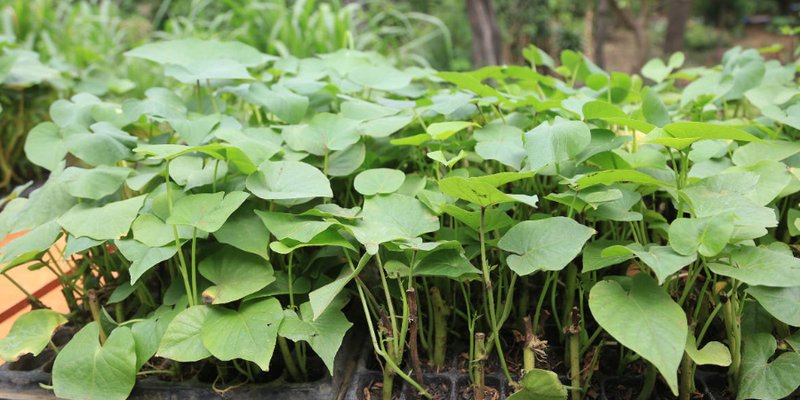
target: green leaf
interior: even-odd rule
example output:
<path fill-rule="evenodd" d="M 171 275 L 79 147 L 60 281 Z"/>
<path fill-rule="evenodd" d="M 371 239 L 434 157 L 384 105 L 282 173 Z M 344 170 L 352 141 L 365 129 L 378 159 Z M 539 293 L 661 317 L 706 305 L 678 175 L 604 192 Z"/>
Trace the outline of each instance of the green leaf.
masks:
<path fill-rule="evenodd" d="M 421 276 L 444 277 L 452 279 L 460 279 L 469 275 L 477 275 L 481 273 L 465 256 L 462 251 L 454 249 L 446 249 L 444 250 L 436 251 L 424 257 L 410 272 L 415 276 Z"/>
<path fill-rule="evenodd" d="M 331 282 L 325 285 L 320 287 L 309 293 L 309 301 L 313 314 L 313 319 L 319 318 L 334 301 L 344 288 L 367 264 L 372 256 L 368 253 L 364 253 L 358 263 L 354 271 L 346 267 L 341 270 L 337 278 Z"/>
<path fill-rule="evenodd" d="M 729 366 L 731 363 L 731 355 L 729 349 L 722 343 L 715 341 L 708 342 L 702 349 L 697 349 L 696 339 L 690 332 L 687 336 L 686 348 L 685 351 L 696 365 L 713 365 L 725 367 Z"/>
<path fill-rule="evenodd" d="M 627 246 L 614 246 L 604 249 L 601 255 L 605 257 L 612 256 L 619 256 L 633 254 L 652 270 L 657 276 L 659 284 L 663 284 L 668 277 L 696 260 L 696 254 L 685 256 L 675 252 L 670 246 L 660 246 L 649 244 L 644 247 L 635 243 Z"/>
<path fill-rule="evenodd" d="M 244 202 L 249 197 L 248 193 L 237 191 L 227 193 L 219 192 L 208 194 L 194 194 L 186 196 L 176 201 L 173 207 L 172 212 L 166 221 L 167 224 L 191 226 L 200 230 L 211 233 L 215 232 L 220 229 L 227 220 Z"/>
<path fill-rule="evenodd" d="M 584 104 L 582 108 L 583 115 L 585 119 L 596 119 L 629 118 L 627 114 L 618 107 L 605 101 L 596 100 L 594 101 L 590 101 Z"/>
<path fill-rule="evenodd" d="M 100 400 L 127 399 L 136 382 L 136 357 L 134 337 L 128 327 L 117 327 L 108 337 L 104 345 L 100 346 L 98 322 L 91 322 L 79 331 L 57 356 L 53 366 L 52 376 L 55 395 L 60 398 L 78 400 Z"/>
<path fill-rule="evenodd" d="M 65 137 L 65 143 L 69 152 L 80 159 L 93 166 L 106 165 L 114 165 L 118 162 L 130 156 L 131 152 L 124 142 L 135 143 L 135 138 L 118 128 L 100 123 L 91 126 L 93 133 L 85 132 L 75 132 Z"/>
<path fill-rule="evenodd" d="M 538 170 L 542 168 L 572 159 L 588 146 L 591 140 L 591 132 L 585 123 L 577 121 L 558 120 L 552 123 L 544 122 L 524 135 L 525 146 L 528 156 L 528 162 L 531 170 Z"/>
<path fill-rule="evenodd" d="M 714 273 L 735 278 L 753 286 L 788 287 L 800 286 L 800 260 L 789 254 L 764 247 L 757 247 L 743 246 L 730 251 L 730 264 L 716 263 L 708 263 L 709 267 Z"/>
<path fill-rule="evenodd" d="M 567 389 L 561 382 L 557 374 L 551 371 L 539 369 L 535 369 L 527 371 L 520 382 L 520 390 L 509 396 L 507 400 L 566 400 L 568 395 Z"/>
<path fill-rule="evenodd" d="M 418 146 L 432 139 L 431 135 L 425 133 L 421 133 L 423 134 L 418 134 L 401 138 L 389 140 L 391 144 L 397 146 Z"/>
<path fill-rule="evenodd" d="M 339 233 L 340 229 L 334 226 L 318 234 L 311 239 L 303 242 L 287 238 L 279 241 L 274 241 L 270 243 L 270 249 L 280 254 L 288 254 L 300 248 L 307 247 L 324 247 L 328 246 L 341 247 L 356 251 L 355 247 Z"/>
<path fill-rule="evenodd" d="M 781 288 L 761 286 L 751 286 L 746 291 L 751 295 L 775 318 L 791 326 L 800 326 L 800 307 L 796 306 L 800 303 L 800 287 L 781 287 Z"/>
<path fill-rule="evenodd" d="M 268 370 L 271 359 L 277 339 L 277 334 L 283 315 L 283 310 L 278 300 L 271 298 L 264 300 L 256 301 L 243 304 L 238 311 L 217 307 L 211 309 L 201 330 L 201 335 L 203 344 L 213 356 L 223 361 L 229 361 L 235 359 L 242 359 L 254 362 L 264 371 Z"/>
<path fill-rule="evenodd" d="M 302 320 L 293 312 L 288 312 L 281 325 L 279 334 L 296 342 L 302 340 L 307 341 L 315 352 L 323 361 L 331 375 L 333 375 L 335 357 L 343 341 L 345 334 L 353 324 L 348 321 L 344 313 L 335 307 L 330 307 L 321 315 L 317 319 L 313 319 L 312 309 L 310 303 L 305 303 L 300 306 Z"/>
<path fill-rule="evenodd" d="M 425 233 L 436 231 L 440 228 L 438 218 L 434 215 L 418 200 L 408 196 L 396 194 L 376 195 L 365 200 L 362 213 L 363 219 L 352 225 L 347 225 L 358 241 L 364 245 L 370 254 L 376 254 L 379 244 L 395 240 L 404 239 L 408 240 L 416 238 Z"/>
<path fill-rule="evenodd" d="M 268 200 L 292 200 L 298 203 L 306 202 L 317 197 L 334 197 L 329 182 L 322 172 L 308 164 L 296 161 L 267 161 L 258 166 L 258 171 L 247 177 L 246 186 L 249 191 L 260 198 Z"/>
<path fill-rule="evenodd" d="M 291 149 L 297 151 L 302 151 L 319 156 L 323 156 L 331 151 L 339 151 L 347 149 L 358 142 L 361 134 L 357 131 L 358 121 L 352 120 L 338 114 L 320 113 L 315 115 L 308 124 L 289 126 L 283 129 L 282 136 Z"/>
<path fill-rule="evenodd" d="M 300 122 L 305 115 L 309 105 L 309 98 L 299 95 L 280 85 L 273 85 L 271 89 L 260 83 L 255 83 L 250 86 L 249 93 L 249 97 L 282 120 L 292 124 Z"/>
<path fill-rule="evenodd" d="M 587 243 L 584 247 L 583 251 L 582 264 L 583 266 L 582 273 L 585 273 L 598 270 L 627 261 L 633 257 L 632 253 L 626 253 L 613 256 L 604 257 L 602 254 L 603 250 L 612 246 L 623 245 L 623 243 L 618 241 L 602 240 L 597 240 Z"/>
<path fill-rule="evenodd" d="M 158 264 L 171 258 L 177 253 L 177 249 L 174 244 L 163 247 L 150 247 L 135 240 L 116 240 L 115 244 L 119 249 L 123 256 L 130 261 L 129 272 L 131 280 L 130 283 L 135 284 L 142 275 Z"/>
<path fill-rule="evenodd" d="M 203 344 L 201 336 L 201 330 L 205 323 L 210 310 L 209 306 L 201 305 L 186 308 L 170 322 L 162 338 L 157 354 L 157 356 L 181 362 L 195 362 L 210 357 L 211 355 Z"/>
<path fill-rule="evenodd" d="M 621 169 L 607 170 L 585 175 L 580 177 L 575 180 L 575 185 L 577 189 L 582 190 L 600 184 L 609 185 L 621 182 L 630 182 L 648 185 L 652 185 L 662 187 L 669 187 L 674 185 L 662 181 L 644 173 L 635 170 Z"/>
<path fill-rule="evenodd" d="M 659 127 L 663 127 L 671 122 L 671 121 L 668 111 L 656 92 L 656 91 L 651 88 L 646 88 L 642 93 L 642 113 L 649 122 Z"/>
<path fill-rule="evenodd" d="M 65 132 L 60 129 L 57 125 L 51 122 L 42 122 L 34 127 L 28 134 L 25 141 L 24 150 L 27 157 L 32 163 L 52 171 L 64 158 L 68 152 L 65 141 Z"/>
<path fill-rule="evenodd" d="M 44 309 L 30 311 L 22 315 L 14 321 L 10 331 L 6 337 L 0 340 L 0 358 L 7 362 L 16 362 L 21 356 L 29 353 L 35 356 L 41 353 L 50 341 L 56 328 L 66 323 L 67 319 L 62 315 L 51 310 Z"/>
<path fill-rule="evenodd" d="M 175 243 L 173 225 L 168 225 L 157 216 L 149 214 L 140 214 L 132 223 L 131 228 L 134 239 L 150 247 L 160 247 Z M 177 228 L 179 239 L 191 239 L 193 235 L 193 228 L 189 226 L 178 226 Z M 198 237 L 202 236 L 198 231 Z"/>
<path fill-rule="evenodd" d="M 480 96 L 487 97 L 493 97 L 500 101 L 505 100 L 505 97 L 499 92 L 490 86 L 484 84 L 469 73 L 457 72 L 438 72 L 435 76 L 446 80 L 464 89 L 471 91 Z"/>
<path fill-rule="evenodd" d="M 74 167 L 70 167 L 64 170 L 60 177 L 61 182 L 63 182 L 66 187 L 67 192 L 74 197 L 97 200 L 101 199 L 116 192 L 123 184 L 131 171 L 129 168 L 111 167 L 102 165 L 91 169 L 86 169 Z"/>
<path fill-rule="evenodd" d="M 656 58 L 649 60 L 642 68 L 641 72 L 643 76 L 657 83 L 664 81 L 669 75 L 673 69 L 680 67 L 683 63 L 685 56 L 680 52 L 676 52 L 671 57 L 666 65 L 663 60 Z"/>
<path fill-rule="evenodd" d="M 356 175 L 353 182 L 353 185 L 356 191 L 365 196 L 372 196 L 376 194 L 388 194 L 397 191 L 402 185 L 405 179 L 405 174 L 400 170 L 384 168 L 376 168 L 363 171 Z"/>
<path fill-rule="evenodd" d="M 481 218 L 481 211 L 468 211 L 454 205 L 446 204 L 441 208 L 445 212 L 476 231 L 480 230 Z M 485 209 L 484 218 L 484 227 L 485 231 L 491 231 L 503 228 L 513 224 L 514 220 L 504 211 L 495 208 Z"/>
<path fill-rule="evenodd" d="M 169 120 L 170 125 L 174 128 L 177 134 L 186 141 L 189 146 L 197 146 L 202 144 L 208 139 L 209 135 L 216 125 L 220 123 L 221 118 L 221 114 L 201 115 L 194 114 L 187 118 L 174 118 Z"/>
<path fill-rule="evenodd" d="M 466 121 L 449 121 L 447 122 L 434 123 L 429 125 L 426 130 L 433 140 L 443 141 L 462 130 L 472 126 L 478 126 L 475 123 Z"/>
<path fill-rule="evenodd" d="M 731 239 L 734 229 L 733 216 L 729 214 L 728 215 L 700 218 L 677 218 L 670 224 L 669 231 L 669 243 L 673 250 L 683 255 L 693 255 L 697 252 L 706 257 L 712 257 L 720 253 L 725 247 Z"/>
<path fill-rule="evenodd" d="M 127 235 L 133 222 L 144 202 L 146 196 L 142 195 L 130 199 L 109 203 L 100 207 L 94 207 L 86 203 L 80 203 L 76 205 L 59 218 L 57 222 L 68 232 L 76 237 L 86 236 L 98 240 L 112 240 Z"/>
<path fill-rule="evenodd" d="M 563 269 L 567 264 L 579 254 L 586 241 L 596 232 L 592 229 L 582 225 L 569 218 L 561 217 L 555 217 L 539 220 L 521 222 L 510 229 L 498 242 L 499 248 L 516 254 L 509 255 L 506 260 L 510 268 L 519 275 L 528 275 L 540 270 L 555 271 Z"/>
<path fill-rule="evenodd" d="M 218 143 L 212 143 L 200 146 L 189 146 L 177 144 L 141 144 L 134 148 L 134 152 L 150 156 L 157 159 L 171 160 L 186 154 L 197 153 L 205 154 L 220 160 L 225 158 L 223 152 L 225 145 Z"/>
<path fill-rule="evenodd" d="M 800 153 L 800 143 L 796 142 L 778 141 L 764 141 L 762 142 L 751 142 L 737 148 L 733 153 L 731 160 L 736 166 L 746 166 L 755 164 L 765 160 L 776 161 L 781 161 Z"/>
<path fill-rule="evenodd" d="M 506 194 L 497 189 L 493 184 L 488 181 L 479 179 L 486 177 L 474 178 L 450 177 L 439 180 L 439 189 L 444 194 L 458 198 L 480 206 L 484 208 L 497 204 L 511 202 L 521 202 L 535 208 L 538 198 L 536 195 L 530 196 L 526 195 Z"/>
<path fill-rule="evenodd" d="M 608 280 L 599 282 L 591 289 L 589 297 L 589 306 L 592 314 L 596 320 L 610 335 L 654 365 L 665 378 L 673 394 L 677 395 L 678 391 L 677 371 L 685 349 L 688 326 L 683 310 L 672 299 L 653 279 L 642 272 L 633 277 L 630 291 L 626 291 L 618 282 Z"/>
<path fill-rule="evenodd" d="M 214 237 L 221 243 L 228 244 L 234 247 L 247 252 L 258 255 L 265 259 L 268 259 L 267 244 L 269 240 L 269 235 L 267 230 L 263 223 L 256 219 L 253 207 L 245 205 L 232 214 L 222 226 L 221 228 L 214 232 Z"/>
<path fill-rule="evenodd" d="M 478 142 L 475 146 L 475 152 L 484 159 L 489 160 L 495 160 L 516 170 L 520 170 L 524 159 L 527 154 L 523 145 L 523 131 L 515 126 L 494 122 L 476 130 L 473 134 L 473 138 Z"/>
<path fill-rule="evenodd" d="M 179 312 L 180 310 L 167 306 L 161 306 L 148 319 L 134 323 L 131 327 L 131 332 L 135 341 L 135 347 L 137 358 L 137 370 L 141 369 L 156 353 L 166 330 L 169 324 Z"/>
<path fill-rule="evenodd" d="M 149 60 L 166 66 L 165 73 L 185 83 L 193 83 L 198 80 L 202 82 L 208 79 L 246 79 L 250 77 L 245 68 L 257 66 L 265 61 L 265 56 L 252 47 L 239 42 L 224 42 L 191 38 L 150 43 L 135 48 L 126 52 L 126 56 Z"/>
<path fill-rule="evenodd" d="M 38 258 L 40 254 L 52 247 L 61 235 L 61 228 L 56 222 L 50 222 L 37 227 L 21 236 L 14 239 L 0 248 L 0 264 L 6 264 L 0 267 L 0 272 L 6 272 L 12 268 L 34 260 Z"/>
<path fill-rule="evenodd" d="M 451 155 L 451 154 L 447 152 L 439 151 L 428 152 L 426 155 L 427 157 L 444 165 L 451 168 L 459 161 L 467 157 L 468 153 L 461 149 L 458 154 L 448 159 Z"/>
<path fill-rule="evenodd" d="M 736 400 L 753 398 L 760 399 L 781 399 L 786 398 L 800 386 L 800 352 L 787 352 L 772 359 L 777 347 L 775 339 L 769 333 L 757 333 L 744 338 L 740 382 Z"/>
<path fill-rule="evenodd" d="M 675 138 L 685 139 L 702 140 L 716 140 L 723 139 L 750 142 L 755 142 L 760 141 L 760 139 L 740 129 L 729 126 L 702 122 L 676 122 L 665 125 L 662 129 Z"/>
<path fill-rule="evenodd" d="M 202 294 L 204 303 L 223 304 L 238 300 L 263 288 L 275 281 L 273 267 L 264 259 L 255 255 L 238 250 L 231 247 L 226 247 L 221 250 L 202 260 L 199 265 L 199 273 L 215 285 L 206 289 Z"/>
<path fill-rule="evenodd" d="M 279 240 L 290 239 L 302 242 L 307 242 L 333 225 L 333 222 L 327 221 L 322 221 L 316 218 L 301 216 L 287 213 L 260 211 L 255 211 L 269 231 L 273 235 Z"/>

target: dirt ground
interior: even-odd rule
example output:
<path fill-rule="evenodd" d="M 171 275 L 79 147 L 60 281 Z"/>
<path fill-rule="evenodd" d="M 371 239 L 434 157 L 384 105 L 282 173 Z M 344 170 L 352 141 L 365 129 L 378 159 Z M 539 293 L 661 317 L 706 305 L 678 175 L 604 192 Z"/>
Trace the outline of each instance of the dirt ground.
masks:
<path fill-rule="evenodd" d="M 709 50 L 701 51 L 684 50 L 687 57 L 686 66 L 715 65 L 719 63 L 725 51 L 733 46 L 741 46 L 745 48 L 760 48 L 778 44 L 783 45 L 783 50 L 778 53 L 765 55 L 766 58 L 774 58 L 786 62 L 793 58 L 792 54 L 797 43 L 793 42 L 791 37 L 771 32 L 763 25 L 747 25 L 740 34 L 726 41 L 721 41 L 717 47 Z M 636 50 L 634 36 L 630 31 L 620 28 L 611 32 L 604 47 L 606 70 L 630 72 L 635 70 Z M 662 44 L 654 41 L 651 45 L 648 58 L 663 57 L 661 49 Z"/>

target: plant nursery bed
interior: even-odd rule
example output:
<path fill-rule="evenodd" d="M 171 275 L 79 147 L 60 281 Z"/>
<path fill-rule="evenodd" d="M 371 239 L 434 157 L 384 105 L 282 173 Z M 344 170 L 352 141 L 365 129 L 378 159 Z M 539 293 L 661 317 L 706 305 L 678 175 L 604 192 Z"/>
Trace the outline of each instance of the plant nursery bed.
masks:
<path fill-rule="evenodd" d="M 352 354 L 358 354 L 355 337 L 355 333 L 346 337 L 343 345 L 336 357 L 333 377 L 327 374 L 310 382 L 289 382 L 282 377 L 282 371 L 278 370 L 279 378 L 267 383 L 252 383 L 239 386 L 233 385 L 214 390 L 211 384 L 201 377 L 202 373 L 183 381 L 171 381 L 158 378 L 154 376 L 140 377 L 130 394 L 129 399 L 140 400 L 216 400 L 221 398 L 249 400 L 288 400 L 312 400 L 341 398 L 349 387 L 348 383 L 360 360 Z M 0 400 L 42 400 L 56 398 L 51 390 L 54 353 L 50 350 L 46 350 L 37 356 L 25 355 L 15 362 L 0 365 Z M 63 335 L 63 327 L 54 337 L 54 343 L 59 345 L 68 341 L 70 335 Z"/>
<path fill-rule="evenodd" d="M 567 50 L 556 61 L 533 45 L 524 51 L 527 66 L 491 66 L 464 73 L 398 65 L 376 54 L 349 49 L 303 59 L 269 56 L 240 42 L 182 39 L 143 44 L 125 54 L 164 73 L 163 85 L 123 99 L 79 93 L 51 104 L 51 120 L 36 125 L 27 136 L 24 151 L 30 162 L 50 172 L 45 183 L 25 197 L 12 198 L 0 213 L 0 236 L 24 230 L 29 232 L 0 248 L 0 275 L 25 266 L 54 273 L 70 312 L 38 309 L 17 318 L 8 336 L 0 340 L 0 358 L 8 362 L 2 384 L 7 397 L 50 395 L 72 400 L 105 400 L 186 398 L 400 400 L 427 397 L 437 400 L 626 399 L 786 399 L 800 387 L 800 313 L 800 258 L 796 257 L 800 232 L 800 100 L 796 65 L 767 60 L 755 49 L 731 48 L 715 68 L 683 68 L 683 54 L 648 62 L 639 75 L 604 71 L 581 54 Z M 62 325 L 75 330 L 70 341 L 50 340 Z M 38 362 L 13 364 L 26 354 L 43 355 Z M 722 376 L 699 377 L 694 371 L 718 371 Z M 59 240 L 66 242 L 64 251 L 50 251 Z"/>

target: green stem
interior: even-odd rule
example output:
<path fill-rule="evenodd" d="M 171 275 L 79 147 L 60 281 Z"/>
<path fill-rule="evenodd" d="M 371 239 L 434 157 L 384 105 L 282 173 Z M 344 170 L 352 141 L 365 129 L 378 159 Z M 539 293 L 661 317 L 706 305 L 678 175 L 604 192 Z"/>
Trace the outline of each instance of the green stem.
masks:
<path fill-rule="evenodd" d="M 473 392 L 475 400 L 484 400 L 485 396 L 484 386 L 485 388 L 485 360 L 487 356 L 485 341 L 485 334 L 481 332 L 477 332 L 475 335 L 475 353 L 473 361 L 477 364 L 475 376 L 476 380 L 474 383 L 474 388 Z"/>
<path fill-rule="evenodd" d="M 570 378 L 572 389 L 572 400 L 578 400 L 582 399 L 581 369 L 580 352 L 580 316 L 577 307 L 573 307 L 571 314 L 571 324 L 568 329 L 569 337 L 569 356 Z"/>
<path fill-rule="evenodd" d="M 739 322 L 735 312 L 736 307 L 735 288 L 731 293 L 731 297 L 724 300 L 723 309 L 723 318 L 728 339 L 732 362 L 728 370 L 730 387 L 734 390 L 737 388 L 739 380 L 739 370 L 741 363 L 741 334 Z"/>
<path fill-rule="evenodd" d="M 197 256 L 197 230 L 196 226 L 193 230 L 191 249 L 191 281 L 193 298 L 196 300 L 198 291 L 197 282 L 197 266 L 196 262 Z"/>
<path fill-rule="evenodd" d="M 386 364 L 393 368 L 397 375 L 413 386 L 423 397 L 431 399 L 432 397 L 423 387 L 400 369 L 391 359 L 387 353 L 383 351 L 379 345 L 375 331 L 365 293 L 361 285 L 356 285 L 358 291 L 371 339 L 374 350 L 376 354 L 384 359 Z M 366 266 L 371 256 L 367 253 L 364 254 L 355 268 L 349 255 L 345 250 L 346 258 L 350 266 L 353 271 L 351 276 L 357 276 L 360 271 Z"/>
<path fill-rule="evenodd" d="M 450 311 L 446 304 L 445 304 L 437 287 L 430 288 L 430 294 L 434 312 L 433 316 L 434 322 L 434 339 L 433 364 L 438 369 L 444 367 L 446 354 L 448 330 L 447 327 L 447 317 Z"/>
<path fill-rule="evenodd" d="M 100 307 L 96 292 L 92 288 L 88 292 L 88 301 L 91 313 L 93 320 L 97 323 L 99 332 L 99 340 L 101 345 L 105 343 L 107 336 L 104 329 L 102 325 L 102 319 Z"/>
<path fill-rule="evenodd" d="M 681 365 L 681 373 L 680 378 L 681 378 L 679 391 L 680 395 L 679 400 L 690 400 L 692 392 L 694 387 L 693 370 L 693 364 L 691 359 L 688 354 L 684 353 Z"/>
<path fill-rule="evenodd" d="M 13 278 L 5 272 L 1 274 L 10 281 L 16 288 L 22 292 L 33 306 L 40 308 L 46 308 L 45 305 L 31 294 Z"/>
<path fill-rule="evenodd" d="M 645 380 L 641 391 L 637 399 L 640 400 L 648 400 L 652 398 L 652 394 L 655 386 L 657 375 L 657 370 L 652 364 L 648 363 L 647 368 L 645 375 Z"/>
<path fill-rule="evenodd" d="M 397 319 L 397 314 L 396 314 L 385 273 L 380 256 L 380 255 L 376 253 L 376 261 L 379 271 L 386 301 L 387 308 L 389 313 L 390 325 L 391 329 L 393 333 L 392 339 L 394 342 L 395 338 L 394 332 L 398 332 Z"/>
<path fill-rule="evenodd" d="M 489 320 L 492 330 L 492 334 L 500 362 L 502 368 L 509 382 L 513 381 L 507 366 L 501 344 L 498 332 L 500 327 L 498 326 L 493 292 L 489 266 L 486 254 L 484 229 L 485 225 L 485 216 L 486 208 L 481 206 L 481 215 L 479 232 L 481 256 L 481 260 L 484 283 L 485 296 L 488 301 Z"/>
<path fill-rule="evenodd" d="M 293 357 L 289 349 L 288 344 L 285 338 L 281 336 L 278 336 L 278 342 L 281 353 L 287 370 L 294 381 L 298 382 L 302 382 L 302 376 L 299 371 L 297 366 L 294 361 Z"/>

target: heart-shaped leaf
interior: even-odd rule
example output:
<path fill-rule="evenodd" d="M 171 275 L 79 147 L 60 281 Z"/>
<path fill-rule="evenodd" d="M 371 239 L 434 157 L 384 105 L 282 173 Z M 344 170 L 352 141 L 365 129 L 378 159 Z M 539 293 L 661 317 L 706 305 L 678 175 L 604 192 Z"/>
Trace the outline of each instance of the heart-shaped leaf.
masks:
<path fill-rule="evenodd" d="M 223 304 L 238 300 L 263 288 L 275 281 L 274 273 L 271 265 L 264 259 L 255 255 L 227 247 L 200 261 L 199 272 L 216 286 L 210 287 L 203 292 L 203 299 L 205 303 L 218 304 Z"/>
<path fill-rule="evenodd" d="M 720 253 L 728 243 L 734 231 L 733 216 L 728 214 L 727 216 L 711 217 L 686 219 L 688 218 L 677 218 L 670 224 L 669 231 L 669 243 L 673 250 L 683 255 L 692 255 L 697 252 L 706 257 L 712 257 Z"/>
<path fill-rule="evenodd" d="M 751 286 L 746 291 L 755 298 L 761 306 L 762 306 L 775 318 L 791 326 L 800 326 L 800 307 L 796 307 L 800 302 L 800 287 L 796 286 L 792 287 L 779 287 Z"/>
<path fill-rule="evenodd" d="M 211 309 L 201 330 L 202 343 L 214 357 L 224 361 L 229 361 L 235 359 L 242 359 L 254 362 L 264 371 L 268 370 L 271 359 L 277 339 L 277 334 L 283 315 L 283 310 L 278 300 L 272 298 L 264 300 L 256 301 L 243 304 L 238 311 L 217 307 Z"/>
<path fill-rule="evenodd" d="M 539 369 L 535 369 L 527 371 L 520 382 L 520 388 L 517 392 L 508 397 L 508 400 L 566 400 L 568 395 L 567 388 L 561 383 L 557 374 L 551 371 Z"/>
<path fill-rule="evenodd" d="M 737 395 L 737 399 L 779 399 L 786 398 L 800 386 L 800 352 L 787 352 L 772 359 L 777 347 L 775 339 L 769 333 L 757 333 L 744 338 L 741 371 L 740 386 Z"/>
<path fill-rule="evenodd" d="M 690 332 L 687 336 L 686 353 L 696 365 L 715 365 L 725 367 L 731 365 L 731 355 L 729 349 L 722 343 L 715 341 L 708 342 L 702 349 L 698 349 L 695 337 Z"/>
<path fill-rule="evenodd" d="M 716 274 L 732 277 L 754 286 L 787 287 L 800 286 L 800 260 L 787 253 L 764 247 L 756 247 L 742 246 L 731 251 L 729 264 L 717 262 L 708 264 L 709 268 Z"/>
<path fill-rule="evenodd" d="M 258 171 L 248 176 L 246 183 L 247 189 L 257 197 L 268 200 L 290 200 L 301 203 L 317 197 L 334 197 L 329 182 L 322 172 L 310 165 L 299 161 L 267 161 L 258 166 Z"/>
<path fill-rule="evenodd" d="M 79 331 L 57 356 L 52 370 L 53 387 L 57 397 L 74 400 L 86 400 L 127 399 L 136 381 L 136 361 L 135 342 L 129 327 L 118 327 L 112 331 L 102 346 L 99 341 L 99 322 L 91 322 Z"/>
<path fill-rule="evenodd" d="M 249 197 L 248 193 L 236 191 L 228 193 L 218 192 L 210 194 L 194 194 L 186 196 L 175 202 L 172 212 L 166 222 L 167 224 L 191 226 L 200 230 L 211 233 L 215 232 L 222 227 L 225 222 L 244 202 Z"/>
<path fill-rule="evenodd" d="M 638 273 L 632 280 L 630 287 L 627 291 L 617 282 L 608 280 L 599 282 L 591 289 L 589 297 L 589 307 L 595 319 L 610 335 L 654 365 L 665 378 L 673 393 L 677 396 L 678 390 L 677 371 L 685 349 L 688 326 L 683 310 L 672 299 L 654 280 L 643 273 Z"/>
<path fill-rule="evenodd" d="M 114 202 L 95 208 L 87 203 L 80 203 L 76 205 L 56 221 L 68 232 L 76 237 L 86 236 L 98 240 L 112 240 L 126 235 L 144 202 L 147 196 L 143 195 L 125 200 Z"/>
<path fill-rule="evenodd" d="M 15 320 L 8 335 L 0 341 L 0 358 L 7 362 L 14 362 L 18 360 L 20 356 L 30 353 L 35 356 L 42 352 L 50 341 L 56 328 L 66 323 L 67 319 L 62 315 L 51 310 L 45 309 L 40 309 L 31 311 L 22 315 Z"/>
<path fill-rule="evenodd" d="M 204 325 L 210 310 L 209 306 L 201 305 L 186 308 L 171 320 L 165 332 L 160 343 L 157 354 L 160 357 L 166 358 L 180 362 L 191 362 L 198 361 L 211 356 L 211 353 L 204 347 L 201 335 L 201 330 Z"/>
<path fill-rule="evenodd" d="M 405 179 L 405 174 L 401 171 L 395 169 L 381 168 L 376 169 L 371 169 L 363 171 L 355 176 L 353 184 L 355 189 L 364 196 L 371 196 L 377 194 L 388 194 L 397 191 L 402 185 Z"/>
<path fill-rule="evenodd" d="M 569 262 L 577 256 L 588 239 L 596 232 L 592 229 L 584 226 L 571 219 L 563 217 L 556 217 L 539 220 L 521 222 L 513 227 L 502 237 L 498 243 L 499 248 L 516 254 L 509 255 L 506 260 L 510 268 L 519 275 L 528 275 L 540 270 L 554 271 L 563 269 Z M 554 236 L 553 232 L 560 233 Z"/>

